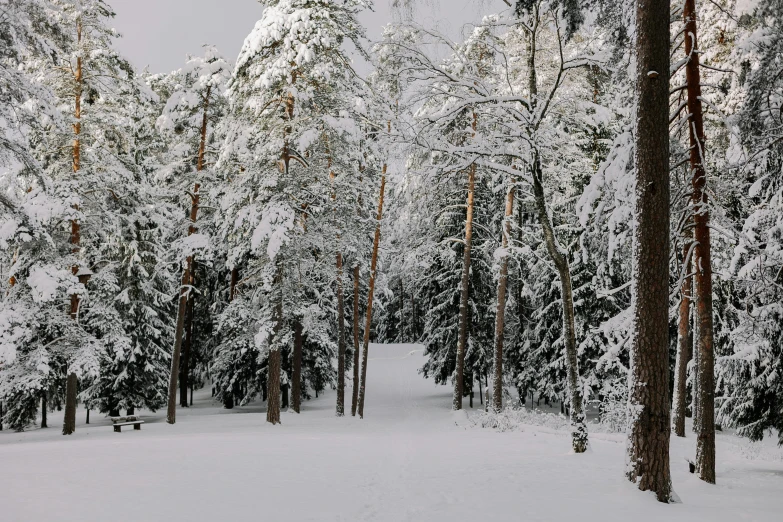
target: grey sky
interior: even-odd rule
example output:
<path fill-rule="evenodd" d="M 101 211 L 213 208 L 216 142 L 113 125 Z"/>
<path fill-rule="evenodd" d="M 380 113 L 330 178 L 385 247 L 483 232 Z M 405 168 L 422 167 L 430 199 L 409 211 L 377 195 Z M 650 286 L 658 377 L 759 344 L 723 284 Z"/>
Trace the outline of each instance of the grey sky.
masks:
<path fill-rule="evenodd" d="M 167 72 L 178 68 L 184 63 L 186 54 L 200 54 L 202 43 L 214 44 L 229 60 L 234 61 L 246 36 L 260 17 L 263 8 L 254 0 L 107 0 L 117 14 L 113 25 L 124 36 L 117 43 L 118 50 L 139 68 L 149 65 L 152 72 Z M 482 14 L 505 8 L 503 0 L 417 0 L 416 21 L 428 26 L 439 25 L 440 29 L 455 38 L 459 37 L 461 27 L 466 23 L 479 19 Z M 368 38 L 375 39 L 380 35 L 380 27 L 392 21 L 391 0 L 375 0 L 375 12 L 364 13 L 360 19 L 367 29 Z"/>

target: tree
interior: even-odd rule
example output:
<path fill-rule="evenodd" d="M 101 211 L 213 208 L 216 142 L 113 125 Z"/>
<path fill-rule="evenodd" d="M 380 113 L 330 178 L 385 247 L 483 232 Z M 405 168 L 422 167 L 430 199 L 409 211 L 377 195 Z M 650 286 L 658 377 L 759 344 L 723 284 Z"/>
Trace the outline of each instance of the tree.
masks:
<path fill-rule="evenodd" d="M 669 213 L 660 209 L 669 209 L 669 3 L 659 0 L 637 3 L 636 20 L 637 39 L 636 43 L 637 63 L 636 77 L 637 107 L 635 138 L 636 197 L 633 268 L 634 272 L 633 287 L 634 295 L 631 376 L 629 403 L 631 418 L 628 448 L 628 478 L 644 491 L 653 491 L 660 502 L 671 502 L 672 490 L 669 466 L 669 412 L 668 313 L 669 291 Z"/>

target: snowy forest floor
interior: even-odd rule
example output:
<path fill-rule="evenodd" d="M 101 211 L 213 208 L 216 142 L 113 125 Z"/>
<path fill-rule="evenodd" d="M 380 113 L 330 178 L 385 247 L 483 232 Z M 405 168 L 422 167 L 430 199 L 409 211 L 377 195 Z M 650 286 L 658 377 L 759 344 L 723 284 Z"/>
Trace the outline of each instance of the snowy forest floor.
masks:
<path fill-rule="evenodd" d="M 194 408 L 180 409 L 176 426 L 165 424 L 165 412 L 141 412 L 146 422 L 140 431 L 112 432 L 109 420 L 96 414 L 89 426 L 80 410 L 76 433 L 67 439 L 60 434 L 61 412 L 50 413 L 50 428 L 18 433 L 0 431 L 0 519 L 10 522 L 127 520 L 178 522 L 267 520 L 286 521 L 557 521 L 780 521 L 783 511 L 783 455 L 770 440 L 755 446 L 726 433 L 717 437 L 717 486 L 706 485 L 688 472 L 685 458 L 695 453 L 695 438 L 689 430 L 687 439 L 672 438 L 672 480 L 682 503 L 665 506 L 624 479 L 624 435 L 597 432 L 591 439 L 591 451 L 583 455 L 571 454 L 568 432 L 540 426 L 524 426 L 505 432 L 481 428 L 450 411 L 451 389 L 422 378 L 417 371 L 423 363 L 421 348 L 413 345 L 371 345 L 365 420 L 334 417 L 334 391 L 303 404 L 302 414 L 284 413 L 280 427 L 265 423 L 264 402 L 225 411 L 212 401 L 208 389 L 196 393 Z M 347 386 L 346 397 L 350 406 L 351 389 Z"/>

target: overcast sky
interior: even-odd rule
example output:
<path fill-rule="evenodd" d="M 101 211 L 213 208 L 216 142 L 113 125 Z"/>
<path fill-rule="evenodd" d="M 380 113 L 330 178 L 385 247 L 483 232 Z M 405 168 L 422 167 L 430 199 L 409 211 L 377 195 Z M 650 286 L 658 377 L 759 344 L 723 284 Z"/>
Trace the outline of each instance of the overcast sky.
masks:
<path fill-rule="evenodd" d="M 184 63 L 186 54 L 200 54 L 202 43 L 214 44 L 229 60 L 234 61 L 246 36 L 260 17 L 263 9 L 257 0 L 107 0 L 117 14 L 112 25 L 124 36 L 117 43 L 118 50 L 138 67 L 149 66 L 152 72 L 167 72 L 178 68 Z M 464 24 L 480 19 L 482 14 L 505 8 L 503 0 L 418 0 L 419 7 L 415 17 L 418 22 L 428 26 L 438 25 L 440 29 L 455 38 L 459 38 Z M 367 29 L 368 38 L 376 39 L 380 34 L 380 27 L 392 21 L 391 0 L 375 0 L 375 11 L 364 13 L 360 18 Z"/>

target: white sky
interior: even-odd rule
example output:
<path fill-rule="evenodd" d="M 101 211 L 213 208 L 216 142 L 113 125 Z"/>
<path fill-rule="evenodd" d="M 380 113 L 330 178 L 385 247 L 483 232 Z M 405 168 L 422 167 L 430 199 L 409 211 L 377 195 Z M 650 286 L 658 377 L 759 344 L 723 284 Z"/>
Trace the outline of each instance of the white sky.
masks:
<path fill-rule="evenodd" d="M 234 61 L 246 36 L 260 17 L 263 7 L 255 0 L 107 0 L 117 14 L 112 25 L 124 36 L 116 42 L 118 50 L 139 68 L 149 65 L 151 72 L 167 72 L 183 66 L 187 54 L 201 54 L 201 45 L 207 43 L 216 45 L 228 60 Z M 457 40 L 464 24 L 479 20 L 483 14 L 507 8 L 503 0 L 417 0 L 416 21 L 427 26 L 437 26 Z M 391 0 L 375 0 L 375 12 L 363 13 L 360 19 L 365 26 L 369 39 L 377 39 L 380 35 L 380 27 L 392 21 Z"/>

